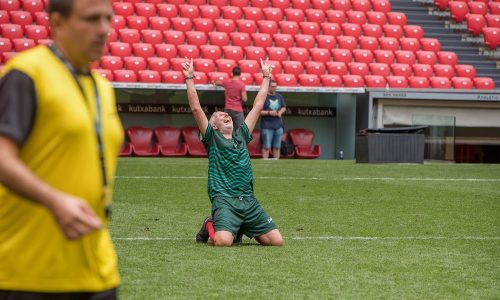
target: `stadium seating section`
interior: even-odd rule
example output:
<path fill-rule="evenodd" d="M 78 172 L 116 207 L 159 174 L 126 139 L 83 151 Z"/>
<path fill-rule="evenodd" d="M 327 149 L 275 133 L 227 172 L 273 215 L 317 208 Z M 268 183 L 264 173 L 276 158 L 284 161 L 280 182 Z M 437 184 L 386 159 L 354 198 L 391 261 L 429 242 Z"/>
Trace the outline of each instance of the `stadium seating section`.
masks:
<path fill-rule="evenodd" d="M 448 79 L 450 88 L 496 88 L 488 78 L 476 78 L 474 67 L 456 68 L 460 64 L 454 52 L 440 52 L 439 40 L 426 38 L 421 26 L 408 23 L 404 12 L 392 11 L 390 0 L 294 0 L 290 1 L 246 0 L 219 1 L 169 0 L 162 1 L 144 0 L 112 1 L 115 14 L 104 55 L 94 68 L 112 81 L 174 84 L 183 83 L 180 64 L 185 56 L 195 58 L 198 83 L 206 83 L 215 78 L 227 78 L 233 66 L 239 65 L 244 70 L 243 79 L 249 85 L 260 83 L 258 60 L 268 56 L 275 66 L 273 77 L 283 86 L 370 87 L 386 85 L 414 87 L 442 87 L 442 78 Z M 50 44 L 50 30 L 46 12 L 47 0 L 0 0 L 0 66 L 17 53 L 40 44 Z M 500 40 L 500 1 L 457 1 L 435 0 L 436 7 L 448 11 L 457 22 L 465 22 L 473 36 L 483 35 L 486 46 L 496 50 Z M 471 79 L 464 84 L 463 77 Z"/>

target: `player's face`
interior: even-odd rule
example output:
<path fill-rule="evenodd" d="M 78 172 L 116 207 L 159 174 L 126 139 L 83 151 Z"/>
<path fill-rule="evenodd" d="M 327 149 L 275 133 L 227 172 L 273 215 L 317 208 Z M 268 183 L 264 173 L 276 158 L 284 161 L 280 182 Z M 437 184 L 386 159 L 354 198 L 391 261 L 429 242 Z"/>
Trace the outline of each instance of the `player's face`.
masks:
<path fill-rule="evenodd" d="M 110 0 L 74 0 L 73 9 L 68 19 L 62 18 L 56 35 L 60 34 L 64 48 L 69 52 L 76 64 L 84 65 L 99 59 L 101 56 L 107 40 L 107 35 L 111 27 L 111 19 L 113 15 L 112 5 Z"/>
<path fill-rule="evenodd" d="M 233 130 L 233 122 L 231 117 L 225 112 L 217 112 L 213 120 L 214 125 L 216 130 L 217 129 L 223 131 Z"/>
<path fill-rule="evenodd" d="M 271 83 L 268 90 L 269 94 L 274 95 L 276 93 L 277 85 L 276 83 Z"/>

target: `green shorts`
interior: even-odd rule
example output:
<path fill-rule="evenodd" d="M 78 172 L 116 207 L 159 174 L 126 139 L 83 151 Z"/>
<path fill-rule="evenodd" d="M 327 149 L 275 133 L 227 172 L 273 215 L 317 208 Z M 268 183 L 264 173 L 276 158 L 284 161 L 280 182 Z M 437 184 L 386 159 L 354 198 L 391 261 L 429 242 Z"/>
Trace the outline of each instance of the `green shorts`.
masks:
<path fill-rule="evenodd" d="M 235 237 L 239 231 L 251 238 L 262 235 L 269 232 L 277 227 L 270 216 L 265 211 L 254 196 L 231 197 L 221 196 L 217 196 L 212 199 L 212 215 L 215 231 L 230 231 Z"/>

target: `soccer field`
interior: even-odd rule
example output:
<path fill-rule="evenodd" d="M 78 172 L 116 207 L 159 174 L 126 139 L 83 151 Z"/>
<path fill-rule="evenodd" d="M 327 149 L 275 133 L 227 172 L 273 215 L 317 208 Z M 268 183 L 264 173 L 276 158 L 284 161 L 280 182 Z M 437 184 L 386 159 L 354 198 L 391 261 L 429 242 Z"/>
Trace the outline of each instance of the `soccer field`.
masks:
<path fill-rule="evenodd" d="M 188 158 L 120 158 L 117 174 L 111 230 L 119 258 L 122 283 L 120 290 L 120 299 L 432 299 L 500 299 L 500 165 L 446 164 L 433 163 L 421 165 L 393 164 L 357 164 L 351 161 L 315 160 L 286 160 L 274 161 L 252 160 L 255 196 L 278 225 L 285 239 L 285 247 L 261 247 L 253 240 L 244 238 L 242 247 L 218 248 L 193 242 L 204 218 L 211 211 L 207 194 L 207 160 Z"/>

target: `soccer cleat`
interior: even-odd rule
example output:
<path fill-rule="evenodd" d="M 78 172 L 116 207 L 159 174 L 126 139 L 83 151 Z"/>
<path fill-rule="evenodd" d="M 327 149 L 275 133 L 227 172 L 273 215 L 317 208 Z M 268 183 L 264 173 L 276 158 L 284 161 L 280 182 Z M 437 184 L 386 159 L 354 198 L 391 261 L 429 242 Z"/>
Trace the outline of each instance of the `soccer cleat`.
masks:
<path fill-rule="evenodd" d="M 198 233 L 197 233 L 195 238 L 197 243 L 207 243 L 208 239 L 209 239 L 209 235 L 208 231 L 206 227 L 207 223 L 212 221 L 211 217 L 209 216 L 207 217 L 206 217 L 203 223 L 201 228 Z"/>

